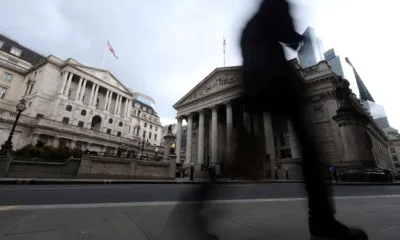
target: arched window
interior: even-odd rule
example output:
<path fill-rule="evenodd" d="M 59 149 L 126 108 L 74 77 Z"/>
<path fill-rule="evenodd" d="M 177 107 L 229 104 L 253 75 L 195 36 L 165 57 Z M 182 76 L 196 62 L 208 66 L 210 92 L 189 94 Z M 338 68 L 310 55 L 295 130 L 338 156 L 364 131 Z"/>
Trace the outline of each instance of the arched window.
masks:
<path fill-rule="evenodd" d="M 71 105 L 67 105 L 66 110 L 67 111 L 71 112 L 72 110 L 72 106 Z"/>
<path fill-rule="evenodd" d="M 119 132 L 121 131 L 117 132 L 117 136 L 120 137 L 121 137 L 121 132 Z"/>
<path fill-rule="evenodd" d="M 119 126 L 122 127 L 123 125 L 123 123 L 121 122 L 119 122 Z"/>
<path fill-rule="evenodd" d="M 107 129 L 107 134 L 111 134 L 111 129 Z"/>
<path fill-rule="evenodd" d="M 111 124 L 113 123 L 113 119 L 111 117 L 109 120 L 110 125 Z"/>
<path fill-rule="evenodd" d="M 82 116 L 86 116 L 86 110 L 82 110 L 81 113 Z"/>

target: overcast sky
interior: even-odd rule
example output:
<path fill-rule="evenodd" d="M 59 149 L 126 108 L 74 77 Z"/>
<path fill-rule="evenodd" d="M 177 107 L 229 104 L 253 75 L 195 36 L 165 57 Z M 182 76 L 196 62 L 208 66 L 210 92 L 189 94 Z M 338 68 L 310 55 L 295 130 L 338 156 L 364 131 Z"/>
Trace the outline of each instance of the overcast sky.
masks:
<path fill-rule="evenodd" d="M 175 111 L 171 106 L 214 69 L 223 65 L 222 40 L 224 35 L 227 42 L 226 55 L 227 66 L 240 65 L 241 59 L 238 43 L 240 32 L 246 21 L 258 7 L 260 0 L 129 0 L 125 1 L 85 0 L 37 0 L 33 1 L 17 0 L 6 0 L 1 3 L 2 17 L 0 24 L 0 31 L 23 44 L 36 50 L 45 55 L 52 54 L 62 59 L 73 58 L 86 65 L 100 67 L 107 39 L 109 39 L 120 60 L 115 59 L 110 53 L 107 57 L 105 67 L 118 77 L 120 81 L 133 90 L 152 96 L 156 102 L 156 110 L 165 125 L 175 120 Z M 349 57 L 376 101 L 385 107 L 391 125 L 396 128 L 400 127 L 400 112 L 398 108 L 399 75 L 397 71 L 398 63 L 400 35 L 398 26 L 400 3 L 395 0 L 293 0 L 293 13 L 295 17 L 297 30 L 302 33 L 308 25 L 314 27 L 326 50 L 333 47 L 340 56 Z M 352 80 L 352 89 L 357 89 Z"/>

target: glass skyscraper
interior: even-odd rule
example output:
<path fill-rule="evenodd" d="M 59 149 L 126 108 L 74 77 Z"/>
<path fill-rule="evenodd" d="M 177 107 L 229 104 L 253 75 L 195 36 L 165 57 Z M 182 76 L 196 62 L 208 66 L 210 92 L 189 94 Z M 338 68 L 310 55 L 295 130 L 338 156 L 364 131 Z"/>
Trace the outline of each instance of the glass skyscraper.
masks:
<path fill-rule="evenodd" d="M 331 67 L 333 72 L 337 75 L 342 77 L 345 78 L 343 69 L 341 61 L 341 59 L 338 55 L 337 57 L 333 48 L 325 52 L 324 55 L 325 59 Z"/>
<path fill-rule="evenodd" d="M 323 47 L 321 39 L 320 39 L 316 37 L 314 29 L 308 26 L 302 36 L 304 37 L 303 44 L 301 48 L 299 49 L 298 53 L 298 57 L 300 64 L 303 68 L 306 68 L 315 65 L 319 62 L 323 60 L 324 60 L 323 51 Z"/>

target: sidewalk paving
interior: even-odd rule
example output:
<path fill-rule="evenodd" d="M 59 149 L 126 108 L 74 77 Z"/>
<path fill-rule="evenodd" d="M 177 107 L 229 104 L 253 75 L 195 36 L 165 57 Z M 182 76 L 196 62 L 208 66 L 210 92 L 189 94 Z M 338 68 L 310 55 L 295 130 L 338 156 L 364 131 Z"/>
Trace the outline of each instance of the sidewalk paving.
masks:
<path fill-rule="evenodd" d="M 176 205 L 165 203 L 155 203 L 146 205 L 132 203 L 131 206 L 113 206 L 94 207 L 66 206 L 62 207 L 40 206 L 32 206 L 16 210 L 11 207 L 0 207 L 0 240 L 38 239 L 43 240 L 97 239 L 134 240 L 166 240 L 179 239 L 186 240 L 207 238 L 194 238 L 193 235 L 200 223 L 193 220 L 191 212 L 195 209 L 192 204 L 182 204 Z M 306 211 L 306 199 L 267 199 L 252 202 L 248 201 L 239 202 L 235 201 L 209 203 L 201 213 L 207 221 L 208 231 L 223 240 L 240 240 L 245 239 L 260 240 L 309 239 Z M 400 239 L 400 197 L 361 197 L 336 200 L 337 218 L 347 224 L 362 226 L 369 234 L 370 239 L 388 240 L 393 239 Z"/>
<path fill-rule="evenodd" d="M 210 181 L 209 179 L 195 179 L 192 181 L 188 178 L 177 178 L 174 180 L 143 180 L 121 179 L 76 179 L 72 178 L 66 179 L 40 178 L 0 178 L 0 184 L 7 185 L 24 185 L 47 184 L 197 184 L 205 182 Z M 245 180 L 233 180 L 226 178 L 218 179 L 217 178 L 216 183 L 283 183 L 302 183 L 302 180 L 287 180 L 281 179 L 277 180 L 265 179 L 257 181 Z M 334 181 L 330 184 L 337 185 L 400 185 L 400 181 L 391 182 L 341 182 L 337 183 Z"/>

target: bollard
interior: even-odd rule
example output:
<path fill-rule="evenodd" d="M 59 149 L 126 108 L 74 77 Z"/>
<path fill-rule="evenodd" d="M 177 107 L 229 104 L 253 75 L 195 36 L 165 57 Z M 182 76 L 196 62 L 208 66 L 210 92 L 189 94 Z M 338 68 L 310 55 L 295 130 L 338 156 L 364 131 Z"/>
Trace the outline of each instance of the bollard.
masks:
<path fill-rule="evenodd" d="M 285 168 L 286 172 L 286 180 L 289 180 L 289 175 L 288 170 L 289 169 Z"/>
<path fill-rule="evenodd" d="M 278 180 L 278 171 L 276 166 L 275 169 L 275 179 Z"/>
<path fill-rule="evenodd" d="M 194 179 L 194 175 L 193 177 L 194 173 L 194 168 L 193 163 L 191 163 L 190 170 L 190 181 L 193 181 Z"/>

